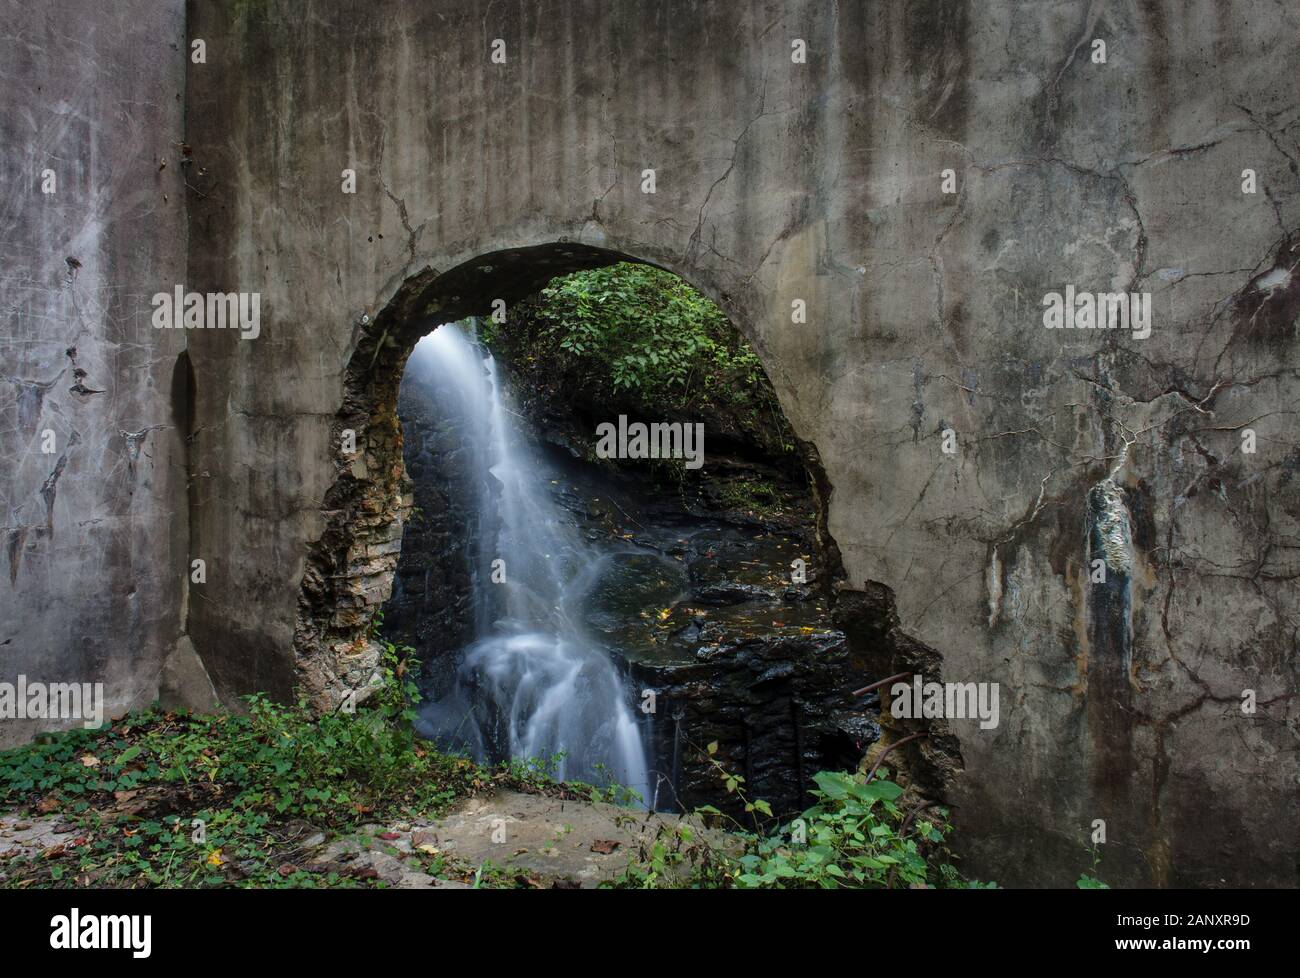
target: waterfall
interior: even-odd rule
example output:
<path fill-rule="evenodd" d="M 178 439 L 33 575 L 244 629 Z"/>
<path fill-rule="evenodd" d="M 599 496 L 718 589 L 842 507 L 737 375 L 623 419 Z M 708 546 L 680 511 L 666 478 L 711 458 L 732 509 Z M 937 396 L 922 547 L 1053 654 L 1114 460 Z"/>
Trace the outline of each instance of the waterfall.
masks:
<path fill-rule="evenodd" d="M 463 434 L 465 464 L 470 467 L 476 498 L 465 501 L 473 517 L 468 527 L 475 640 L 461 651 L 450 686 L 439 696 L 422 704 L 417 726 L 423 735 L 448 748 L 466 751 L 482 762 L 496 762 L 509 758 L 547 758 L 563 753 L 555 776 L 602 785 L 611 780 L 631 788 L 648 800 L 648 775 L 643 746 L 623 682 L 605 650 L 592 640 L 581 623 L 583 602 L 597 558 L 552 501 L 541 461 L 525 442 L 510 409 L 493 358 L 457 325 L 448 323 L 420 341 L 412 353 L 402 385 L 417 384 L 421 396 L 432 397 L 438 417 Z"/>

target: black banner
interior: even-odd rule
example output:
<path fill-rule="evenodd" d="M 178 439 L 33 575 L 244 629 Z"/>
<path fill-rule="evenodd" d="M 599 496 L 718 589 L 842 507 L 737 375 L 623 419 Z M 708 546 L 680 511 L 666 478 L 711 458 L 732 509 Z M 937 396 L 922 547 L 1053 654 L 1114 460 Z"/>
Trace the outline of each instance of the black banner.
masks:
<path fill-rule="evenodd" d="M 773 922 L 760 939 L 814 943 L 828 949 L 851 937 L 863 950 L 878 945 L 950 965 L 968 949 L 973 966 L 994 952 L 1001 963 L 1043 963 L 1045 955 L 1075 964 L 1106 958 L 1162 959 L 1182 967 L 1194 959 L 1229 967 L 1260 954 L 1277 955 L 1290 946 L 1293 894 L 1275 891 L 871 891 L 851 896 L 839 892 L 823 904 L 816 894 L 787 892 L 772 896 L 638 896 L 606 892 L 563 896 L 419 892 L 234 890 L 37 891 L 0 892 L 0 932 L 15 961 L 35 955 L 97 963 L 110 960 L 129 970 L 212 960 L 215 967 L 232 953 L 267 964 L 374 967 L 380 957 L 426 947 L 429 939 L 447 942 L 447 953 L 492 955 L 507 947 L 516 955 L 529 938 L 579 932 L 582 956 L 605 948 L 621 954 L 638 945 L 651 955 L 656 941 L 687 941 L 702 952 L 710 935 L 730 934 L 719 946 L 748 957 L 757 934 L 734 925 L 762 918 Z M 628 931 L 633 920 L 640 938 Z"/>

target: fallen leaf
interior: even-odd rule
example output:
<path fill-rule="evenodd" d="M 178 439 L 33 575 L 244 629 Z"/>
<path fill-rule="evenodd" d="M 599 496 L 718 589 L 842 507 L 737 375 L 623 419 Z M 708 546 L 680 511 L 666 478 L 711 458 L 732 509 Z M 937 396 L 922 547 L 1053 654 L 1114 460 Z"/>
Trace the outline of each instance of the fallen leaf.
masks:
<path fill-rule="evenodd" d="M 222 850 L 219 848 L 212 851 L 207 858 L 206 862 L 210 865 L 215 866 L 219 866 L 226 861 L 222 856 Z"/>

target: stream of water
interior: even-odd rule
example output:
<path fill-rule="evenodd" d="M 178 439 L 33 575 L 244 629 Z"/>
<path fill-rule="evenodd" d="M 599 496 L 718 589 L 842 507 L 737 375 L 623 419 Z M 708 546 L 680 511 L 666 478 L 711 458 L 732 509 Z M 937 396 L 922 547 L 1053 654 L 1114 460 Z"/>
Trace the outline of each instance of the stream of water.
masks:
<path fill-rule="evenodd" d="M 602 785 L 612 780 L 650 798 L 645 752 L 621 675 L 583 624 L 585 602 L 600 558 L 563 518 L 549 495 L 543 467 L 523 439 L 491 356 L 458 326 L 448 324 L 419 341 L 406 369 L 435 400 L 438 414 L 465 434 L 465 455 L 477 493 L 468 509 L 475 515 L 469 528 L 475 638 L 460 654 L 454 681 L 443 695 L 421 705 L 418 727 L 423 735 L 447 747 L 466 751 L 480 761 L 561 756 L 555 776 Z"/>

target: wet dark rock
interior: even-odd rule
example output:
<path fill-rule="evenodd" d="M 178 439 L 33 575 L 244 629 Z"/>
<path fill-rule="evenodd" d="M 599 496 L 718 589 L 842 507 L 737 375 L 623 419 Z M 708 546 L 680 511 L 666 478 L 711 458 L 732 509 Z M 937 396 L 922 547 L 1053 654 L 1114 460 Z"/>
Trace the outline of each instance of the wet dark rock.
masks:
<path fill-rule="evenodd" d="M 747 796 L 768 801 L 778 815 L 793 815 L 808 806 L 812 775 L 823 769 L 853 769 L 879 734 L 875 702 L 850 697 L 867 673 L 861 656 L 834 622 L 825 594 L 813 584 L 791 582 L 791 561 L 803 559 L 807 581 L 816 580 L 821 567 L 812 537 L 813 518 L 773 526 L 734 511 L 709 512 L 649 480 L 625 480 L 617 473 L 587 462 L 567 466 L 554 491 L 588 500 L 567 507 L 577 520 L 618 545 L 608 555 L 586 604 L 586 623 L 629 674 L 629 685 L 640 697 L 646 689 L 655 693 L 655 711 L 642 728 L 650 764 L 661 783 L 656 797 L 646 799 L 662 809 L 688 810 L 707 804 L 744 819 L 744 801 L 726 791 L 721 771 L 744 776 Z M 867 626 L 870 608 L 848 618 L 858 630 Z M 704 748 L 716 740 L 718 751 L 711 759 Z M 802 502 L 793 496 L 785 505 L 793 512 Z"/>
<path fill-rule="evenodd" d="M 807 806 L 812 774 L 824 769 L 852 769 L 880 732 L 876 722 L 850 694 L 859 671 L 842 632 L 829 630 L 807 635 L 756 635 L 725 644 L 700 647 L 693 663 L 632 664 L 631 673 L 636 682 L 656 691 L 656 712 L 646 731 L 655 756 L 664 762 L 658 771 L 667 782 L 657 803 L 687 810 L 709 803 L 737 817 L 744 817 L 744 802 L 724 790 L 722 771 L 743 776 L 746 795 L 768 801 L 778 815 L 792 815 Z M 706 747 L 716 741 L 718 750 L 710 757 Z"/>
<path fill-rule="evenodd" d="M 757 586 L 728 581 L 703 586 L 694 590 L 691 596 L 694 603 L 709 606 L 721 606 L 741 604 L 750 601 L 759 601 L 770 602 L 776 600 L 776 595 L 771 591 Z"/>

